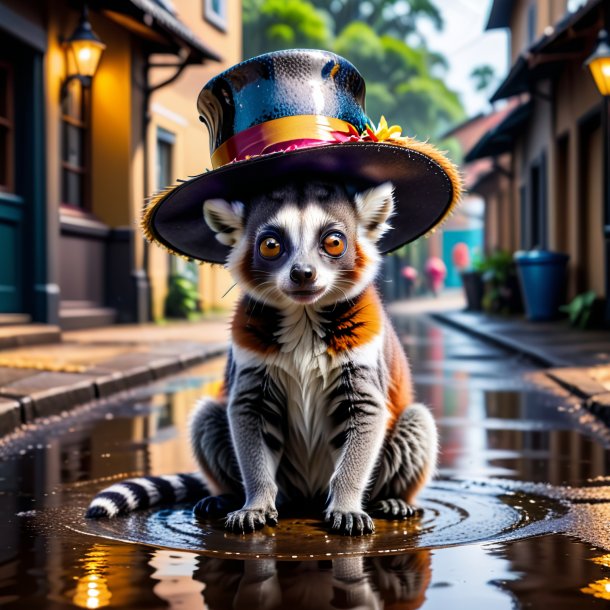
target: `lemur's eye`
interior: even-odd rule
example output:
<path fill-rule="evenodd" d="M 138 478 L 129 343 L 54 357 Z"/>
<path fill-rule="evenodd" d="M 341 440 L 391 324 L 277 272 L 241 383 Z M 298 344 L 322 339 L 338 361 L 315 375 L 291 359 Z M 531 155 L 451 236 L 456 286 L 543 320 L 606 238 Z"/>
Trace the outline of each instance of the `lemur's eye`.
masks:
<path fill-rule="evenodd" d="M 281 244 L 279 240 L 275 237 L 271 236 L 266 236 L 262 238 L 259 244 L 259 252 L 262 257 L 269 260 L 277 258 L 281 254 L 282 250 Z"/>
<path fill-rule="evenodd" d="M 346 237 L 342 233 L 334 231 L 328 234 L 322 239 L 322 246 L 325 253 L 332 257 L 338 258 L 343 255 L 346 250 L 347 244 Z"/>

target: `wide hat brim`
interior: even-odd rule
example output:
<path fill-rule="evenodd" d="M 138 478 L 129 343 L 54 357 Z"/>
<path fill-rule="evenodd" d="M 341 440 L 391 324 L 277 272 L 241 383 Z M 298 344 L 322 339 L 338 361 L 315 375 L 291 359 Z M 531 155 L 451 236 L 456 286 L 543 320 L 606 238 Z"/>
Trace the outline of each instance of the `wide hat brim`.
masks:
<path fill-rule="evenodd" d="M 278 152 L 232 163 L 192 178 L 166 190 L 153 198 L 142 218 L 142 227 L 147 238 L 175 254 L 205 262 L 224 263 L 231 248 L 220 243 L 203 218 L 203 204 L 207 199 L 248 200 L 248 195 L 266 190 L 293 177 L 326 177 L 339 180 L 358 189 L 365 189 L 390 181 L 395 187 L 395 210 L 390 222 L 392 229 L 385 233 L 378 245 L 381 253 L 388 253 L 431 231 L 447 217 L 457 203 L 461 193 L 461 181 L 456 167 L 440 152 L 429 144 L 408 138 L 408 143 L 370 142 L 345 142 L 338 144 L 315 146 L 284 152 Z"/>

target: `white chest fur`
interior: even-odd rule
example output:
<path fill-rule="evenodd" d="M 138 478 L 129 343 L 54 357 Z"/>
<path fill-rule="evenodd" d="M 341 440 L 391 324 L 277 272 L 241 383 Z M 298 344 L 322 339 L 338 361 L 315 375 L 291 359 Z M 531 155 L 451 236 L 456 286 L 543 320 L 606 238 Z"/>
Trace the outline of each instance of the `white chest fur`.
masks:
<path fill-rule="evenodd" d="M 304 491 L 309 494 L 325 490 L 333 470 L 332 448 L 330 442 L 333 433 L 330 416 L 328 395 L 336 383 L 341 370 L 339 363 L 327 353 L 327 347 L 323 340 L 324 334 L 323 319 L 319 313 L 308 307 L 299 307 L 286 312 L 276 335 L 281 348 L 273 359 L 269 370 L 276 379 L 286 398 L 286 411 L 288 434 L 284 449 L 285 457 L 307 482 L 308 489 Z"/>

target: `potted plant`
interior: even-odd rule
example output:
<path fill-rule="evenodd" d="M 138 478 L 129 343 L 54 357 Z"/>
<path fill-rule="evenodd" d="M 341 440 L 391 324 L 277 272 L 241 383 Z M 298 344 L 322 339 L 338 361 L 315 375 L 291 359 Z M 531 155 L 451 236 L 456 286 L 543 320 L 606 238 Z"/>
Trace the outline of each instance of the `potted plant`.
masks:
<path fill-rule="evenodd" d="M 502 250 L 496 250 L 484 260 L 482 277 L 484 284 L 483 308 L 487 313 L 504 314 L 518 313 L 523 311 L 522 297 L 515 264 L 512 256 L 509 252 Z"/>
<path fill-rule="evenodd" d="M 177 318 L 188 319 L 194 316 L 198 310 L 199 304 L 199 293 L 196 284 L 189 278 L 179 274 L 175 273 L 170 276 L 169 281 L 168 292 L 165 302 L 165 316 L 168 318 Z"/>
<path fill-rule="evenodd" d="M 483 273 L 484 271 L 485 260 L 479 256 L 475 256 L 472 261 L 470 269 L 465 269 L 460 272 L 460 275 L 466 299 L 466 309 L 469 311 L 482 311 L 482 304 L 484 293 Z"/>

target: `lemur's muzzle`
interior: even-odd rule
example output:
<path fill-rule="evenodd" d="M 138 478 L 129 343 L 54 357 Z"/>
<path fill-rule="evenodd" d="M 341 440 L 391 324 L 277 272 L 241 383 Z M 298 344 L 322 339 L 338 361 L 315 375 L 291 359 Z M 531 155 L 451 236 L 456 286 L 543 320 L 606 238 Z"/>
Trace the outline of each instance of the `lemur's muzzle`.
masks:
<path fill-rule="evenodd" d="M 308 264 L 302 265 L 298 264 L 294 264 L 290 271 L 290 278 L 293 283 L 301 287 L 311 284 L 315 281 L 317 274 L 315 267 Z"/>

